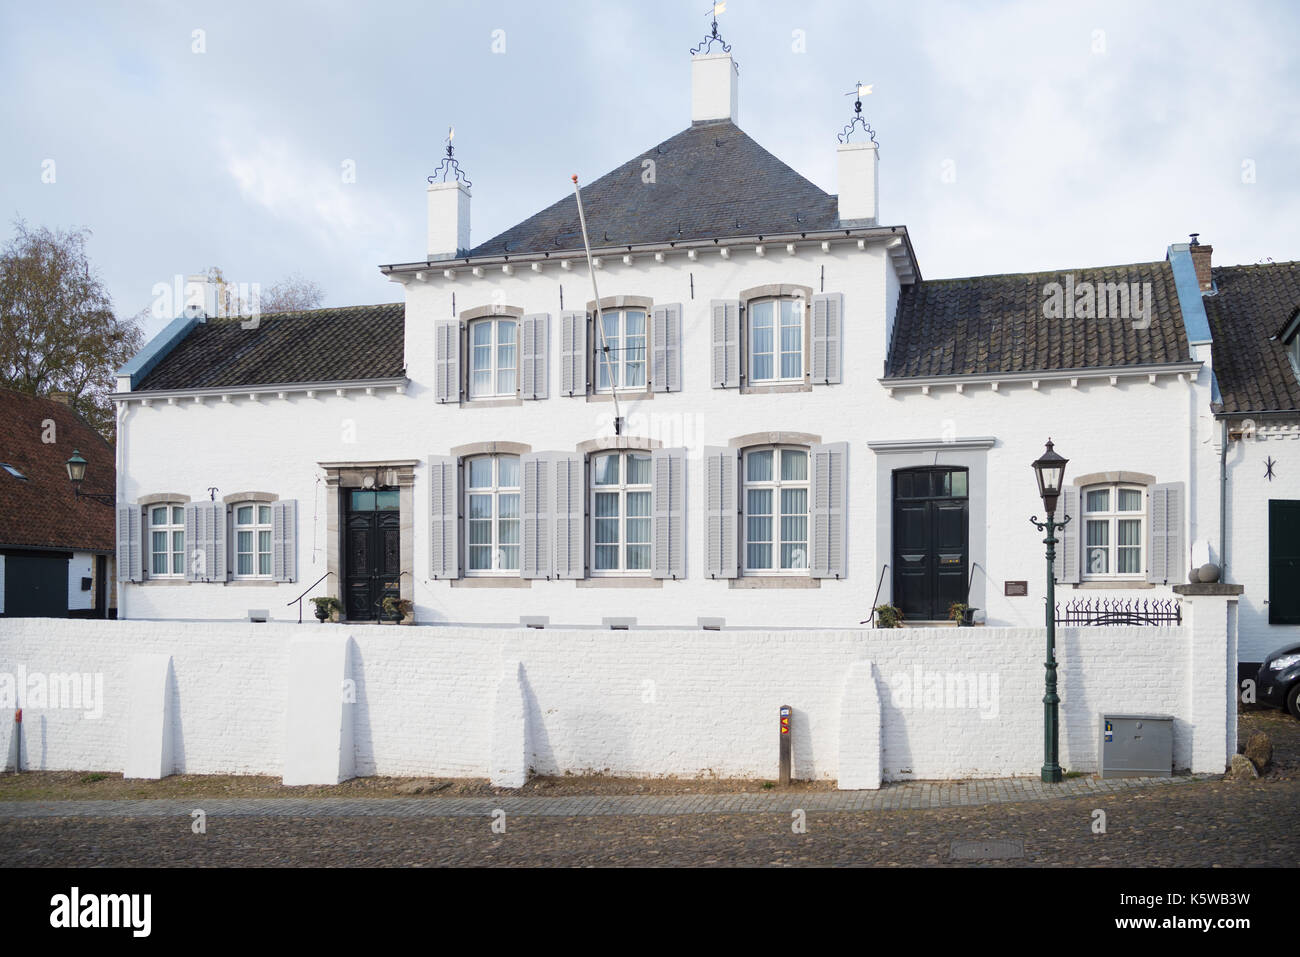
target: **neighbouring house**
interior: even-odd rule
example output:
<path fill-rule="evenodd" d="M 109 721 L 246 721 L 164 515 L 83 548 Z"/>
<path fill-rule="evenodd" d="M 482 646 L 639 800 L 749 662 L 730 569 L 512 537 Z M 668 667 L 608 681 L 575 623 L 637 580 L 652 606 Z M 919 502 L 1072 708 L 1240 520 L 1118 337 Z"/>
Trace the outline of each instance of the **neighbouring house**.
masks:
<path fill-rule="evenodd" d="M 1149 621 L 1177 615 L 1173 585 L 1186 582 L 1195 554 L 1219 561 L 1219 433 L 1214 416 L 1211 339 L 1196 287 L 1192 247 L 1174 243 L 1152 262 L 925 281 L 907 228 L 882 217 L 875 139 L 837 143 L 838 194 L 826 193 L 748 136 L 738 124 L 736 70 L 728 54 L 692 58 L 690 124 L 582 189 L 600 299 L 595 298 L 572 194 L 481 244 L 470 243 L 471 190 L 450 162 L 427 188 L 428 244 L 419 259 L 380 267 L 403 290 L 404 303 L 230 319 L 182 316 L 120 372 L 119 591 L 128 618 L 297 619 L 301 595 L 337 595 L 348 621 L 375 620 L 386 595 L 410 599 L 416 622 L 613 627 L 841 627 L 869 620 L 874 604 L 893 602 L 910 622 L 945 621 L 954 602 L 976 607 L 975 621 L 1015 627 L 1042 624 L 1046 589 L 1041 503 L 1030 466 L 1049 437 L 1068 460 L 1056 595 L 1062 615 L 1080 621 L 1117 611 Z M 183 536 L 183 568 L 157 550 L 159 528 Z"/>
<path fill-rule="evenodd" d="M 1226 516 L 1222 553 L 1227 579 L 1246 586 L 1239 605 L 1239 648 L 1243 671 L 1250 672 L 1269 652 L 1289 643 L 1300 642 L 1300 262 L 1211 267 L 1211 247 L 1201 245 L 1198 257 L 1203 304 L 1214 339 L 1214 364 L 1219 394 L 1213 408 L 1221 424 Z"/>
<path fill-rule="evenodd" d="M 112 583 L 116 533 L 112 500 L 116 475 L 113 448 L 71 407 L 65 395 L 42 397 L 0 388 L 0 617 L 114 617 L 117 602 Z M 66 461 L 76 453 L 87 463 L 80 496 L 69 476 Z"/>

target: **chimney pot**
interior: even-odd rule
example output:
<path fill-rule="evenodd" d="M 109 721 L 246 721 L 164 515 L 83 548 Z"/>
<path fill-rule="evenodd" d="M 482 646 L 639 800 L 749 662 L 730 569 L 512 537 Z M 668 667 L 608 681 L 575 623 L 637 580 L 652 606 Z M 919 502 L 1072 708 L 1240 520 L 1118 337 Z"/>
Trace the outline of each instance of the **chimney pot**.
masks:
<path fill-rule="evenodd" d="M 692 57 L 692 122 L 713 122 L 727 120 L 735 124 L 738 116 L 738 81 L 737 72 L 730 54 L 698 54 Z"/>

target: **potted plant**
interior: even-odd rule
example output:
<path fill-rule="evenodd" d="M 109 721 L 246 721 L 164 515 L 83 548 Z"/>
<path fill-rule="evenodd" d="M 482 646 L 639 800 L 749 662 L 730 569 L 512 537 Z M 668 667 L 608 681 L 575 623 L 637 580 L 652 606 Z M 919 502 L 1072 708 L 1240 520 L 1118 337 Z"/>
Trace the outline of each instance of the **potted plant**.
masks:
<path fill-rule="evenodd" d="M 342 604 L 338 599 L 332 596 L 318 596 L 310 599 L 315 607 L 315 616 L 319 622 L 323 623 L 327 620 L 337 620 L 337 616 L 342 610 Z"/>
<path fill-rule="evenodd" d="M 875 607 L 874 611 L 878 628 L 902 628 L 903 614 L 899 608 L 890 604 L 883 604 Z"/>
<path fill-rule="evenodd" d="M 959 627 L 969 627 L 973 626 L 975 609 L 962 602 L 954 602 L 950 605 L 948 619 L 957 622 Z"/>
<path fill-rule="evenodd" d="M 386 617 L 390 621 L 400 623 L 408 623 L 413 611 L 413 604 L 410 600 L 392 596 L 388 596 L 383 599 L 381 604 Z"/>

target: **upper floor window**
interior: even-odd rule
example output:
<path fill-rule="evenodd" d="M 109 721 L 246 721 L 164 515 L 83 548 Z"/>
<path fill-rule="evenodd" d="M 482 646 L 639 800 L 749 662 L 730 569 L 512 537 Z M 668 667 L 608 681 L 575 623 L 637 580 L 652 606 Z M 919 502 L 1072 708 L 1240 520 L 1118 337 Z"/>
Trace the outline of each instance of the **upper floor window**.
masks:
<path fill-rule="evenodd" d="M 749 382 L 755 384 L 786 382 L 802 382 L 804 377 L 804 300 L 797 298 L 774 298 L 749 302 L 748 306 Z"/>
<path fill-rule="evenodd" d="M 1286 351 L 1296 376 L 1300 379 L 1300 330 L 1297 330 L 1285 344 Z"/>
<path fill-rule="evenodd" d="M 612 452 L 594 456 L 592 468 L 592 497 L 591 512 L 593 555 L 592 574 L 649 573 L 651 566 L 651 521 L 652 515 L 651 456 L 645 453 Z"/>
<path fill-rule="evenodd" d="M 806 573 L 808 569 L 808 522 L 809 466 L 807 449 L 791 447 L 769 447 L 746 450 L 743 462 L 743 482 L 744 574 Z"/>
<path fill-rule="evenodd" d="M 149 575 L 154 578 L 183 577 L 185 573 L 185 511 L 183 506 L 163 504 L 149 507 Z"/>
<path fill-rule="evenodd" d="M 642 309 L 612 309 L 601 311 L 600 318 L 602 325 L 594 339 L 593 346 L 596 362 L 596 391 L 608 392 L 614 389 L 644 389 L 646 385 L 647 327 L 647 312 Z"/>
<path fill-rule="evenodd" d="M 487 318 L 472 321 L 469 325 L 469 398 L 498 397 L 516 396 L 518 367 L 517 324 L 514 318 Z"/>
<path fill-rule="evenodd" d="M 1145 488 L 1117 484 L 1086 487 L 1083 491 L 1084 555 L 1083 578 L 1141 578 L 1144 574 L 1143 555 L 1146 513 Z"/>
<path fill-rule="evenodd" d="M 272 574 L 272 507 L 267 504 L 249 504 L 235 506 L 235 578 L 270 578 Z"/>
<path fill-rule="evenodd" d="M 465 460 L 467 573 L 481 575 L 496 573 L 518 573 L 520 545 L 520 471 L 518 456 L 500 455 L 482 455 Z"/>

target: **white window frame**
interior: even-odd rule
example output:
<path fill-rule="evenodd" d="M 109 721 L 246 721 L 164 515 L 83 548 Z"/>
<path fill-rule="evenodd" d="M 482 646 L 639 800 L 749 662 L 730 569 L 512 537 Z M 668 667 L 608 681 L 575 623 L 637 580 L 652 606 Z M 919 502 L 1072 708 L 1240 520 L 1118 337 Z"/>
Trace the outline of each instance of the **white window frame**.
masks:
<path fill-rule="evenodd" d="M 177 502 L 157 502 L 146 507 L 146 526 L 148 534 L 148 550 L 147 577 L 151 579 L 184 579 L 186 570 L 185 541 L 185 525 L 184 504 Z M 154 558 L 160 553 L 155 550 L 153 537 L 156 532 L 164 532 L 167 536 L 168 572 L 158 573 L 154 571 Z M 154 525 L 154 510 L 166 509 L 168 521 L 158 525 Z M 175 534 L 180 533 L 182 544 L 180 550 L 175 547 Z M 176 561 L 179 557 L 180 568 L 176 571 Z M 178 510 L 180 514 L 178 521 L 176 514 Z"/>
<path fill-rule="evenodd" d="M 643 483 L 628 483 L 628 459 L 635 456 L 651 462 L 651 453 L 647 450 L 608 450 L 592 454 L 590 466 L 589 519 L 589 538 L 591 545 L 589 571 L 590 577 L 650 577 L 653 572 L 651 550 L 653 530 L 653 466 L 647 468 L 647 481 Z M 597 460 L 611 456 L 619 458 L 619 482 L 611 484 L 597 485 Z M 597 518 L 605 520 L 616 517 L 618 530 L 617 541 L 597 544 Z M 596 502 L 597 494 L 616 494 L 618 501 L 618 516 L 598 516 Z M 617 547 L 618 567 L 611 569 L 597 569 L 597 547 Z M 629 545 L 644 546 L 647 557 L 645 568 L 627 569 L 627 549 Z M 627 502 L 628 494 L 645 494 L 649 507 L 644 515 L 629 516 Z M 628 542 L 628 521 L 643 521 L 647 531 L 644 541 Z"/>
<path fill-rule="evenodd" d="M 1298 379 L 1300 379 L 1300 330 L 1297 330 L 1284 344 L 1287 356 Z"/>
<path fill-rule="evenodd" d="M 1080 576 L 1082 581 L 1146 581 L 1147 554 L 1148 490 L 1144 486 L 1121 482 L 1088 485 L 1080 489 L 1080 510 L 1081 514 L 1079 537 L 1081 556 Z M 1118 573 L 1119 548 L 1133 548 L 1119 544 L 1119 525 L 1120 521 L 1136 521 L 1138 525 L 1138 571 Z M 1090 572 L 1090 550 L 1101 546 L 1089 546 L 1088 541 L 1089 522 L 1107 522 L 1107 572 Z M 1089 511 L 1089 492 L 1108 491 L 1108 508 L 1104 511 Z M 1120 491 L 1139 493 L 1140 503 L 1138 510 L 1119 510 Z"/>
<path fill-rule="evenodd" d="M 597 394 L 609 394 L 616 389 L 620 391 L 643 392 L 649 389 L 650 350 L 651 336 L 651 309 L 637 306 L 626 306 L 599 310 L 593 314 L 592 346 L 593 356 L 593 391 Z M 632 312 L 642 316 L 643 331 L 642 335 L 641 356 L 639 360 L 630 359 L 624 344 L 627 340 L 627 318 Z M 618 337 L 607 344 L 600 323 L 612 316 L 617 316 Z M 603 347 L 608 344 L 610 348 L 610 360 L 608 368 L 618 374 L 610 377 L 612 385 L 601 386 L 601 373 L 605 363 Z M 628 385 L 626 381 L 628 365 L 641 365 L 641 382 L 637 385 Z"/>
<path fill-rule="evenodd" d="M 481 399 L 508 398 L 518 395 L 520 356 L 520 319 L 512 316 L 491 316 L 472 320 L 467 324 L 466 341 L 466 395 L 470 401 Z M 476 328 L 490 326 L 491 334 L 488 346 L 490 358 L 488 370 L 478 370 L 490 372 L 492 386 L 489 391 L 475 392 L 474 382 L 475 334 Z M 500 363 L 500 351 L 503 345 L 510 345 L 514 351 L 514 366 L 507 366 Z M 513 341 L 508 344 L 501 342 L 501 326 L 508 323 L 513 329 Z M 513 376 L 513 387 L 502 389 L 501 378 L 507 372 Z"/>
<path fill-rule="evenodd" d="M 519 577 L 522 557 L 522 509 L 523 495 L 520 456 L 501 453 L 473 455 L 463 460 L 464 483 L 463 504 L 464 573 L 466 577 Z M 471 516 L 471 496 L 490 495 L 492 504 L 490 521 L 491 541 L 488 545 L 492 558 L 491 568 L 471 568 L 472 549 L 486 547 L 482 544 L 471 544 L 470 528 Z M 505 546 L 515 548 L 515 568 L 502 567 L 501 521 L 516 522 L 516 541 Z M 471 471 L 474 461 L 491 460 L 491 482 L 489 486 L 471 487 Z M 506 459 L 515 461 L 516 486 L 504 486 L 500 484 L 500 462 Z M 503 519 L 501 515 L 501 498 L 502 494 L 515 496 L 515 517 Z"/>
<path fill-rule="evenodd" d="M 807 300 L 801 296 L 760 297 L 745 303 L 746 343 L 746 384 L 757 386 L 805 383 L 808 364 L 807 321 Z M 773 352 L 760 354 L 772 356 L 773 377 L 760 378 L 755 374 L 756 358 L 755 346 L 757 338 L 754 331 L 755 307 L 774 304 Z M 796 305 L 795 313 L 800 341 L 798 371 L 794 376 L 781 376 L 782 357 L 789 354 L 781 349 L 782 307 L 783 303 L 792 303 Z"/>
<path fill-rule="evenodd" d="M 274 558 L 273 517 L 271 504 L 266 502 L 247 501 L 234 504 L 231 509 L 231 526 L 233 530 L 231 537 L 231 549 L 233 557 L 231 564 L 232 573 L 231 577 L 238 580 L 257 580 L 270 581 L 274 574 Z M 253 573 L 239 573 L 239 559 L 241 554 L 248 554 L 252 556 Z M 250 532 L 253 536 L 253 549 L 249 552 L 241 552 L 239 539 L 242 532 Z M 254 522 L 250 524 L 241 524 L 239 517 L 240 510 L 249 507 L 253 509 Z M 267 547 L 264 552 L 260 547 L 261 535 L 264 531 L 267 536 Z M 267 559 L 265 573 L 258 571 L 263 554 Z M 266 521 L 261 521 L 261 509 L 266 509 Z"/>
<path fill-rule="evenodd" d="M 741 456 L 741 494 L 740 571 L 743 576 L 767 576 L 771 577 L 810 576 L 811 572 L 811 486 L 810 482 L 811 452 L 810 447 L 798 445 L 763 445 L 744 449 Z M 804 567 L 784 568 L 780 566 L 782 545 L 797 543 L 782 541 L 781 490 L 799 488 L 805 492 L 804 537 L 802 541 L 804 552 Z M 772 568 L 751 568 L 749 563 L 750 539 L 750 490 L 771 489 L 772 511 L 766 516 L 771 522 L 771 539 L 765 543 L 771 551 Z M 805 474 L 802 480 L 781 480 L 781 453 L 786 451 L 801 452 L 805 455 Z M 749 461 L 751 454 L 774 451 L 772 476 L 771 480 L 749 480 Z"/>

